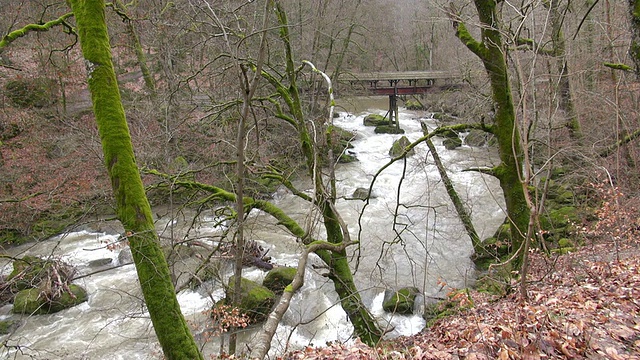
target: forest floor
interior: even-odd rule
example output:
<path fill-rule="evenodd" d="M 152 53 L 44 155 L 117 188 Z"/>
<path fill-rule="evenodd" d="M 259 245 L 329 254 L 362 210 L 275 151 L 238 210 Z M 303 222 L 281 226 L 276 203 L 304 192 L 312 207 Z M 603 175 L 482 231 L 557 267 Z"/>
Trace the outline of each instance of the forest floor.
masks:
<path fill-rule="evenodd" d="M 508 294 L 499 297 L 481 292 L 452 292 L 449 301 L 457 304 L 452 315 L 439 319 L 430 327 L 415 335 L 386 341 L 376 348 L 371 348 L 357 341 L 349 345 L 333 344 L 320 348 L 308 348 L 286 355 L 283 359 L 518 359 L 640 359 L 640 243 L 637 239 L 621 242 L 603 241 L 588 244 L 569 254 L 550 256 L 535 251 L 530 254 L 531 263 L 526 287 L 527 299 L 522 299 L 520 283 L 514 281 Z"/>

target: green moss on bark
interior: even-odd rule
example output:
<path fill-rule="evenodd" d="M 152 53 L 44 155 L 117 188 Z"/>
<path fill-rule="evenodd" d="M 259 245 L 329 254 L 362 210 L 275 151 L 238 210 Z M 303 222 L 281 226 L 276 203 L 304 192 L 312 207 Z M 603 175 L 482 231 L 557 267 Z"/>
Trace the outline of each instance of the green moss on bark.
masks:
<path fill-rule="evenodd" d="M 87 70 L 88 82 L 101 141 L 103 147 L 104 159 L 111 182 L 117 206 L 117 214 L 127 233 L 143 294 L 155 331 L 165 356 L 169 359 L 203 359 L 181 312 L 175 293 L 167 263 L 155 232 L 151 211 L 135 160 L 130 136 L 112 62 L 104 10 L 104 2 L 100 0 L 72 0 L 71 5 L 76 18 L 81 47 Z"/>
<path fill-rule="evenodd" d="M 494 169 L 494 173 L 499 180 L 505 200 L 508 218 L 511 223 L 512 241 L 512 251 L 518 251 L 523 241 L 528 228 L 530 210 L 527 206 L 523 187 L 521 169 L 523 162 L 523 151 L 516 124 L 516 118 L 508 74 L 506 60 L 507 50 L 503 43 L 500 31 L 499 17 L 496 0 L 475 0 L 474 2 L 481 24 L 481 41 L 476 41 L 466 28 L 463 23 L 456 23 L 456 34 L 463 43 L 475 54 L 480 58 L 489 77 L 495 111 L 494 124 L 491 128 L 497 140 L 501 164 Z M 522 253 L 514 259 L 513 267 L 518 269 L 522 258 Z"/>

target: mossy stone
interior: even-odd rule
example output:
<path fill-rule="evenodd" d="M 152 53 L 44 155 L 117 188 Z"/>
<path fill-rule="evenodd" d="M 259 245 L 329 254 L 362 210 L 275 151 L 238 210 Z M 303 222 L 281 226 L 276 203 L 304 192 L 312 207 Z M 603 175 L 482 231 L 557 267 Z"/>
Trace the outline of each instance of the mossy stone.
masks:
<path fill-rule="evenodd" d="M 408 147 L 411 143 L 407 137 L 406 136 L 402 136 L 394 142 L 392 146 L 389 151 L 389 155 L 393 157 L 395 157 L 399 156 L 403 153 L 404 149 Z M 405 155 L 410 156 L 415 154 L 415 151 L 416 150 L 412 149 Z"/>
<path fill-rule="evenodd" d="M 502 223 L 504 224 L 500 225 L 494 234 L 495 241 L 498 242 L 510 242 L 511 240 L 511 225 L 508 223 Z"/>
<path fill-rule="evenodd" d="M 564 192 L 559 193 L 555 199 L 555 200 L 558 204 L 565 205 L 571 205 L 575 203 L 575 196 L 573 192 L 568 190 L 562 191 Z"/>
<path fill-rule="evenodd" d="M 338 163 L 349 163 L 356 162 L 358 161 L 357 157 L 352 155 L 346 154 L 341 154 L 338 160 Z"/>
<path fill-rule="evenodd" d="M 447 150 L 454 150 L 457 148 L 462 146 L 462 141 L 461 139 L 456 137 L 457 138 L 448 138 L 444 139 L 442 144 L 444 145 Z"/>
<path fill-rule="evenodd" d="M 458 139 L 459 138 L 458 133 L 453 130 L 449 129 L 446 129 L 438 134 L 438 136 L 446 138 L 454 139 Z"/>
<path fill-rule="evenodd" d="M 490 237 L 484 240 L 480 249 L 476 249 L 476 253 L 472 257 L 477 270 L 483 271 L 488 269 L 491 264 L 498 262 L 508 256 L 510 252 L 511 239 L 508 224 L 503 224 L 496 233 L 494 237 Z"/>
<path fill-rule="evenodd" d="M 541 216 L 541 226 L 546 230 L 552 230 L 566 227 L 573 223 L 578 223 L 580 219 L 579 218 L 577 208 L 573 206 L 565 206 L 558 209 L 554 209 L 549 211 L 546 216 Z"/>
<path fill-rule="evenodd" d="M 416 296 L 420 293 L 419 289 L 412 287 L 405 287 L 395 292 L 387 299 L 383 303 L 383 310 L 389 312 L 401 314 L 405 315 L 409 315 L 413 314 L 414 305 Z"/>
<path fill-rule="evenodd" d="M 389 120 L 387 120 L 384 116 L 377 114 L 368 114 L 363 120 L 364 127 L 365 126 L 372 126 L 389 125 Z"/>
<path fill-rule="evenodd" d="M 552 252 L 561 254 L 565 254 L 576 250 L 575 244 L 570 239 L 566 238 L 562 238 L 558 240 L 558 248 L 554 249 Z"/>
<path fill-rule="evenodd" d="M 263 281 L 262 285 L 277 294 L 282 294 L 284 288 L 292 282 L 296 274 L 297 269 L 292 267 L 275 267 L 267 273 Z"/>
<path fill-rule="evenodd" d="M 13 270 L 8 276 L 6 280 L 11 283 L 11 289 L 15 292 L 36 287 L 40 284 L 44 277 L 46 277 L 48 268 L 52 266 L 54 262 L 41 259 L 34 256 L 24 256 L 23 258 L 15 260 L 13 263 Z"/>
<path fill-rule="evenodd" d="M 413 111 L 420 110 L 425 110 L 425 108 L 418 100 L 412 99 L 407 99 L 409 100 L 405 101 L 404 105 L 407 110 L 415 110 Z"/>
<path fill-rule="evenodd" d="M 498 272 L 490 276 L 483 276 L 476 281 L 475 287 L 478 292 L 482 292 L 497 296 L 502 297 L 506 295 L 511 291 L 511 287 L 510 283 L 511 277 L 509 273 L 503 269 L 498 268 Z"/>
<path fill-rule="evenodd" d="M 41 295 L 40 289 L 36 288 L 23 290 L 17 293 L 15 297 L 12 311 L 15 313 L 30 314 L 51 314 L 74 306 L 86 301 L 88 297 L 86 291 L 81 287 L 72 283 L 69 287 L 71 293 L 65 292 L 59 297 L 49 301 Z"/>
<path fill-rule="evenodd" d="M 482 147 L 487 146 L 489 142 L 493 135 L 481 130 L 475 129 L 471 129 L 467 135 L 464 140 L 464 144 L 473 147 Z"/>
<path fill-rule="evenodd" d="M 356 136 L 354 133 L 336 126 L 330 126 L 327 131 L 327 136 L 330 136 L 331 142 L 331 149 L 333 152 L 334 156 L 338 156 L 338 163 L 348 163 L 358 161 L 357 157 L 351 154 L 347 153 L 346 149 L 353 148 L 351 142 Z M 328 155 L 328 148 L 326 147 L 322 149 L 324 155 Z"/>
<path fill-rule="evenodd" d="M 276 296 L 274 292 L 270 290 L 266 287 L 248 279 L 242 278 L 241 281 L 241 301 L 238 307 L 240 311 L 248 315 L 253 322 L 265 321 L 274 304 Z M 233 299 L 234 289 L 234 282 L 231 281 L 226 292 L 226 303 L 230 303 L 229 299 Z"/>
<path fill-rule="evenodd" d="M 442 112 L 438 112 L 433 114 L 433 118 L 442 122 L 451 122 L 455 120 L 456 119 L 452 116 L 448 114 Z"/>
<path fill-rule="evenodd" d="M 10 333 L 18 326 L 19 326 L 20 322 L 19 320 L 1 320 L 0 323 L 0 335 L 5 335 Z"/>
<path fill-rule="evenodd" d="M 376 127 L 374 131 L 377 134 L 404 134 L 405 132 L 404 130 L 393 125 L 381 125 Z"/>
<path fill-rule="evenodd" d="M 361 200 L 365 200 L 368 198 L 373 198 L 373 196 L 370 196 L 369 193 L 369 189 L 367 188 L 356 188 L 352 195 L 352 199 Z"/>
<path fill-rule="evenodd" d="M 574 243 L 569 239 L 565 238 L 563 238 L 558 241 L 558 247 L 563 248 L 567 248 L 571 247 L 571 248 L 575 247 Z"/>
<path fill-rule="evenodd" d="M 440 319 L 456 314 L 462 311 L 473 307 L 473 303 L 470 299 L 468 289 L 461 289 L 459 290 L 455 290 L 448 294 L 447 298 L 434 304 L 429 305 L 425 307 L 425 311 L 423 317 L 427 322 L 424 328 L 430 328 Z M 468 301 L 463 302 L 456 300 L 460 294 L 464 294 L 468 300 Z"/>

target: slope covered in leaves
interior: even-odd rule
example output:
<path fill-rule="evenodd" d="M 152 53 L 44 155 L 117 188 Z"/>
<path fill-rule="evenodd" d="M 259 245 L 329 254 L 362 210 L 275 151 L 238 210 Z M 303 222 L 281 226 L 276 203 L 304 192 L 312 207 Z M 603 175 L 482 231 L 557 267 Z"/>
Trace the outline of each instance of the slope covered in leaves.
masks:
<path fill-rule="evenodd" d="M 349 346 L 336 344 L 316 349 L 309 348 L 287 355 L 283 359 L 615 359 L 640 359 L 640 260 L 637 241 L 630 241 L 623 244 L 605 243 L 587 245 L 575 253 L 551 257 L 538 253 L 531 253 L 532 262 L 527 287 L 528 300 L 520 297 L 520 284 L 514 282 L 509 294 L 500 298 L 495 298 L 485 293 L 471 292 L 466 296 L 452 296 L 450 300 L 458 302 L 461 306 L 456 314 L 439 320 L 430 328 L 417 335 L 388 341 L 375 350 L 357 342 Z"/>

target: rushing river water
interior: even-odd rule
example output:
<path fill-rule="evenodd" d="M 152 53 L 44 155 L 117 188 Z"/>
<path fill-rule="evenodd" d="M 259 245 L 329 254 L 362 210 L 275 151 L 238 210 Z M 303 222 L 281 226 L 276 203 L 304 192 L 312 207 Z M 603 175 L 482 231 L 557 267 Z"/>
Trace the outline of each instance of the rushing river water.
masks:
<path fill-rule="evenodd" d="M 356 284 L 362 292 L 364 302 L 392 336 L 414 334 L 422 329 L 424 322 L 420 315 L 406 316 L 387 314 L 381 309 L 385 291 L 407 286 L 419 287 L 426 299 L 443 296 L 448 287 L 463 287 L 473 283 L 474 273 L 469 257 L 473 248 L 447 196 L 426 146 L 421 145 L 407 161 L 394 163 L 377 177 L 370 203 L 350 199 L 356 188 L 368 188 L 377 170 L 389 161 L 388 150 L 399 135 L 374 135 L 373 129 L 362 126 L 363 117 L 370 112 L 385 113 L 376 109 L 356 115 L 341 113 L 334 124 L 357 133 L 352 150 L 360 161 L 337 166 L 336 177 L 340 199 L 336 206 L 349 227 L 352 239 L 360 239 L 359 247 L 351 248 Z M 0 337 L 5 346 L 0 351 L 2 357 L 22 359 L 162 359 L 161 353 L 143 305 L 134 267 L 125 265 L 76 280 L 89 292 L 89 301 L 78 306 L 52 315 L 22 316 L 10 314 L 10 305 L 0 309 L 0 319 L 16 319 L 21 323 L 12 334 Z M 295 297 L 272 343 L 272 353 L 280 353 L 286 349 L 314 344 L 321 345 L 328 341 L 346 341 L 351 338 L 352 329 L 329 280 L 322 276 L 322 262 L 312 254 L 307 270 L 305 285 Z M 495 155 L 490 149 L 463 147 L 449 152 L 436 140 L 436 147 L 461 197 L 473 214 L 474 224 L 481 237 L 488 237 L 503 220 L 502 201 L 496 180 L 475 172 L 461 172 L 465 168 L 489 165 Z M 120 229 L 106 224 L 63 235 L 34 246 L 28 245 L 11 250 L 13 256 L 33 255 L 58 257 L 77 267 L 81 275 L 120 264 L 117 251 L 108 250 L 103 243 L 116 240 Z M 300 249 L 294 238 L 277 227 L 272 219 L 260 212 L 251 212 L 246 233 L 268 250 L 274 264 L 296 266 Z M 219 282 L 210 282 L 198 290 L 183 290 L 178 296 L 182 308 L 206 354 L 216 354 L 220 348 L 219 338 L 207 341 L 202 331 L 207 325 L 207 317 L 203 312 L 224 295 Z M 307 221 L 309 206 L 283 189 L 274 194 L 274 202 L 298 220 Z M 400 111 L 400 123 L 410 141 L 422 136 L 420 122 L 425 121 L 433 129 L 436 125 L 433 119 L 424 118 L 424 113 Z M 181 218 L 162 217 L 157 223 L 158 230 L 167 236 L 182 236 L 191 219 L 184 212 Z M 201 214 L 198 228 L 189 234 L 203 239 L 220 233 L 215 214 Z M 249 267 L 243 276 L 261 281 L 263 271 Z M 246 329 L 239 340 L 251 344 L 253 329 Z M 10 263 L 1 268 L 5 274 L 11 271 Z M 227 277 L 230 268 L 220 270 Z"/>

